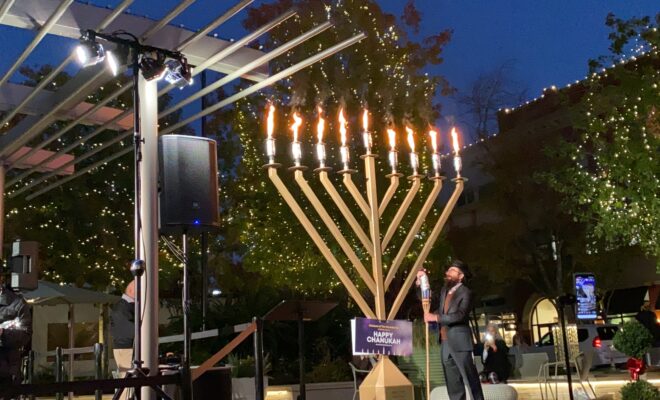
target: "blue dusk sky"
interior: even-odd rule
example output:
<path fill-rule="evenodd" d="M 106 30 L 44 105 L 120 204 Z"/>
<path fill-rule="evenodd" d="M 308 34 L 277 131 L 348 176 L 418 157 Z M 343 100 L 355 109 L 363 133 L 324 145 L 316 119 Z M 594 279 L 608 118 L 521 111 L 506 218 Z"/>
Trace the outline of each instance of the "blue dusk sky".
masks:
<path fill-rule="evenodd" d="M 545 87 L 556 85 L 560 87 L 583 78 L 587 72 L 588 59 L 608 54 L 608 28 L 603 24 L 609 11 L 623 18 L 656 14 L 660 9 L 658 0 L 617 1 L 613 0 L 526 0 L 470 0 L 466 1 L 434 0 L 417 0 L 415 4 L 423 16 L 418 39 L 445 29 L 453 29 L 453 37 L 443 53 L 445 63 L 430 68 L 428 73 L 444 75 L 459 92 L 465 91 L 478 76 L 493 70 L 506 62 L 511 63 L 510 78 L 532 98 L 537 97 Z M 192 29 L 199 28 L 231 6 L 235 1 L 197 0 L 173 22 Z M 33 33 L 0 25 L 0 73 L 5 72 L 33 37 Z M 58 65 L 65 55 L 61 48 L 71 46 L 72 41 L 64 41 L 49 35 L 26 62 L 32 66 L 47 63 Z M 180 1 L 178 0 L 136 0 L 130 8 L 131 13 L 159 19 Z M 245 10 L 214 32 L 224 38 L 239 38 L 244 32 L 240 23 L 246 15 Z M 406 0 L 378 0 L 379 4 L 389 13 L 400 15 Z M 450 118 L 459 112 L 454 99 L 440 98 L 445 116 Z M 92 4 L 114 7 L 120 0 L 92 0 Z M 191 114 L 199 109 L 199 104 L 186 108 L 185 115 Z M 16 74 L 10 79 L 17 82 L 21 78 Z"/>

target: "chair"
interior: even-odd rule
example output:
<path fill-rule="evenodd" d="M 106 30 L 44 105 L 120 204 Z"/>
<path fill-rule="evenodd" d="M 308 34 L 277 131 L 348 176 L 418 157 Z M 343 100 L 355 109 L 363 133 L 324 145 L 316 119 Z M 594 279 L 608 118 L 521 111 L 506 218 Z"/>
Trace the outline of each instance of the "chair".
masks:
<path fill-rule="evenodd" d="M 558 385 L 560 378 L 558 374 L 559 367 L 565 367 L 565 361 L 545 362 L 539 369 L 538 381 L 542 400 L 545 400 L 546 398 L 555 400 L 559 398 Z M 597 396 L 588 376 L 592 361 L 593 353 L 586 355 L 581 352 L 569 360 L 569 366 L 574 367 L 577 373 L 578 382 L 586 394 L 596 400 Z M 554 374 L 550 376 L 550 368 L 554 368 Z M 565 372 L 572 374 L 572 370 Z M 554 382 L 554 391 L 552 384 Z"/>
<path fill-rule="evenodd" d="M 351 368 L 353 376 L 354 387 L 354 391 L 353 400 L 355 400 L 359 392 L 358 383 L 358 376 L 359 374 L 363 374 L 365 376 L 371 372 L 369 370 L 365 370 L 359 369 L 351 362 L 348 363 Z"/>

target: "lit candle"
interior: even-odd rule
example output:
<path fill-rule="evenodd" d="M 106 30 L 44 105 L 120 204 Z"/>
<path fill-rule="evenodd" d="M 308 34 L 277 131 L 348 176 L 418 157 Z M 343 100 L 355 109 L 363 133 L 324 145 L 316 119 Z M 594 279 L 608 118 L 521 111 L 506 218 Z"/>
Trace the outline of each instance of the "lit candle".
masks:
<path fill-rule="evenodd" d="M 339 115 L 339 127 L 340 131 L 341 145 L 340 150 L 341 160 L 343 164 L 343 170 L 349 170 L 349 158 L 350 160 L 348 148 L 346 144 L 347 142 L 347 121 L 345 118 L 343 108 L 340 108 Z"/>
<path fill-rule="evenodd" d="M 275 158 L 275 141 L 273 137 L 274 125 L 274 121 L 275 107 L 271 104 L 268 109 L 267 122 L 267 128 L 266 151 L 269 160 L 269 164 L 275 164 L 274 156 Z"/>
<path fill-rule="evenodd" d="M 462 160 L 460 156 L 459 150 L 458 135 L 455 127 L 452 127 L 451 134 L 454 152 L 454 167 L 457 174 L 457 178 L 461 177 L 462 164 Z"/>
<path fill-rule="evenodd" d="M 363 112 L 362 123 L 363 121 L 363 139 L 364 145 L 366 152 L 366 154 L 371 154 L 372 142 L 372 137 L 369 131 L 369 120 L 368 111 L 366 108 Z"/>
<path fill-rule="evenodd" d="M 441 164 L 441 160 L 440 155 L 438 152 L 438 132 L 432 129 L 428 132 L 431 140 L 432 150 L 432 160 L 433 168 L 435 176 L 440 176 Z"/>
<path fill-rule="evenodd" d="M 408 142 L 411 150 L 410 157 L 410 164 L 413 171 L 413 176 L 418 174 L 417 168 L 418 169 L 419 162 L 417 153 L 415 152 L 414 131 L 409 127 L 405 127 L 408 134 Z"/>
<path fill-rule="evenodd" d="M 318 107 L 318 114 L 317 133 L 318 141 L 316 147 L 318 160 L 319 160 L 319 168 L 325 168 L 325 162 L 326 158 L 325 145 L 323 142 L 323 137 L 325 126 L 325 121 L 322 115 L 322 111 L 321 107 Z"/>
<path fill-rule="evenodd" d="M 396 132 L 392 129 L 387 129 L 389 140 L 390 147 L 389 158 L 389 162 L 392 169 L 392 174 L 397 174 L 397 168 L 398 160 L 396 148 Z"/>
<path fill-rule="evenodd" d="M 301 167 L 301 159 L 302 155 L 301 144 L 298 138 L 298 134 L 300 127 L 302 124 L 302 119 L 297 112 L 294 112 L 293 117 L 294 122 L 291 127 L 293 134 L 292 152 L 294 163 L 296 167 Z"/>

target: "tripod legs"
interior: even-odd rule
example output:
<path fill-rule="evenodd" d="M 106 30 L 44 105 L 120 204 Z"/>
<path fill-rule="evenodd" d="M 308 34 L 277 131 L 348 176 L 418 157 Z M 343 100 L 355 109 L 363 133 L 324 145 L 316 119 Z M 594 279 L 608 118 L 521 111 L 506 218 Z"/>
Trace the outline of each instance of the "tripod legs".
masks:
<path fill-rule="evenodd" d="M 136 400 L 140 400 L 141 394 L 141 390 L 139 390 L 141 387 L 146 386 L 151 387 L 161 399 L 168 400 L 174 400 L 166 393 L 165 393 L 161 387 L 157 385 L 140 385 L 134 387 L 132 398 Z M 128 379 L 145 378 L 148 376 L 148 370 L 140 368 L 135 368 L 129 371 L 124 379 Z M 120 388 L 114 395 L 112 400 L 119 400 L 123 393 L 127 388 Z"/>

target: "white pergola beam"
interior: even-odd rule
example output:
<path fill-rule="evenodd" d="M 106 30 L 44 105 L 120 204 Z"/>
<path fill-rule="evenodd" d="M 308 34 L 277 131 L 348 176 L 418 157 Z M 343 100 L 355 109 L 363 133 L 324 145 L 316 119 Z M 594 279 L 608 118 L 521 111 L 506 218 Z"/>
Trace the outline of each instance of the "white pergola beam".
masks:
<path fill-rule="evenodd" d="M 32 93 L 33 87 L 18 84 L 8 83 L 0 87 L 0 111 L 11 111 L 27 97 Z M 52 108 L 51 97 L 57 92 L 52 92 L 47 90 L 43 90 L 33 97 L 29 104 L 22 108 L 21 113 L 30 116 L 46 114 Z M 85 125 L 102 125 L 107 123 L 125 110 L 106 106 L 93 113 L 79 122 Z M 77 118 L 95 105 L 87 102 L 83 102 L 74 105 L 70 108 L 62 109 L 55 116 L 61 120 L 72 120 Z M 122 130 L 132 128 L 133 124 L 132 115 L 109 126 L 109 129 Z"/>
<path fill-rule="evenodd" d="M 59 3 L 54 3 L 55 7 L 45 20 L 45 22 L 40 26 L 36 35 L 7 71 L 0 78 L 0 86 L 2 86 L 13 74 L 27 58 L 46 35 L 54 26 L 74 0 L 63 0 Z M 11 13 L 12 9 L 10 8 L 4 21 L 8 20 Z"/>
<path fill-rule="evenodd" d="M 81 29 L 89 29 L 99 25 L 113 10 L 75 2 L 67 10 L 50 29 L 48 33 L 73 39 L 79 39 Z M 58 2 L 54 0 L 21 0 L 13 5 L 2 20 L 2 24 L 29 30 L 35 29 L 35 23 L 41 24 L 49 18 L 57 8 Z M 198 39 L 186 46 L 183 52 L 191 65 L 199 65 L 224 48 L 232 44 L 231 42 L 212 37 L 206 36 Z M 261 51 L 249 48 L 244 48 L 211 65 L 208 69 L 225 74 L 228 74 L 262 55 Z M 166 25 L 148 43 L 154 46 L 173 49 L 178 48 L 180 44 L 196 33 L 187 29 Z M 150 19 L 133 15 L 121 14 L 107 27 L 105 31 L 124 30 L 132 33 L 141 38 L 154 23 Z M 244 78 L 255 81 L 260 81 L 268 77 L 268 70 L 266 66 L 245 74 Z M 69 51 L 73 48 L 62 50 Z"/>
<path fill-rule="evenodd" d="M 56 92 L 47 98 L 50 100 L 45 105 L 49 111 L 45 114 L 26 117 L 2 136 L 0 138 L 0 157 L 4 157 L 16 151 L 20 148 L 28 143 L 37 134 L 45 129 L 58 119 L 57 114 L 61 110 L 71 109 L 86 99 L 87 95 L 112 78 L 111 74 L 108 74 L 104 62 L 81 70 L 78 74 L 71 79 Z"/>

